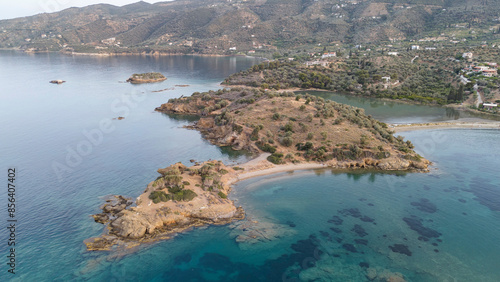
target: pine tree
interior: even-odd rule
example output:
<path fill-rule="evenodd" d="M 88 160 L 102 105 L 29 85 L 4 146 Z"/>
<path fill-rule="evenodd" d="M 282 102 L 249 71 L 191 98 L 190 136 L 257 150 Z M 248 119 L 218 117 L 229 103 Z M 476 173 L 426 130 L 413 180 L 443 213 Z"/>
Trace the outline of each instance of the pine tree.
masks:
<path fill-rule="evenodd" d="M 452 102 L 453 100 L 453 102 L 457 100 L 457 94 L 455 88 L 452 86 L 450 89 L 449 93 L 447 98 L 448 102 Z"/>
<path fill-rule="evenodd" d="M 464 98 L 464 85 L 462 84 L 460 84 L 460 86 L 456 95 L 456 100 L 459 100 L 457 101 L 462 102 Z"/>

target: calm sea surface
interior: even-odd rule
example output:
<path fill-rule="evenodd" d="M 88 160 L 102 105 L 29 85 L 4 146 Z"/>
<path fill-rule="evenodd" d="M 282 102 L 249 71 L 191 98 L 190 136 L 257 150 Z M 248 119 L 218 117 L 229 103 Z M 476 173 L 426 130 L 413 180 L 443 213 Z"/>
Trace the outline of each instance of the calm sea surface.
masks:
<path fill-rule="evenodd" d="M 500 120 L 499 118 L 448 108 L 438 106 L 414 105 L 394 100 L 386 100 L 341 94 L 335 92 L 321 91 L 309 91 L 305 92 L 301 91 L 298 93 L 307 93 L 335 101 L 339 103 L 346 104 L 365 109 L 366 114 L 371 115 L 375 118 L 388 123 L 402 124 L 413 123 L 439 122 L 457 120 L 464 121 L 468 119 L 493 119 Z"/>
<path fill-rule="evenodd" d="M 154 108 L 174 97 L 217 88 L 220 81 L 230 74 L 259 62 L 255 59 L 242 57 L 218 58 L 178 56 L 157 58 L 137 57 L 98 58 L 62 56 L 58 54 L 29 55 L 12 52 L 0 52 L 0 161 L 1 181 L 6 182 L 8 167 L 17 168 L 17 211 L 16 276 L 8 275 L 6 264 L 6 227 L 0 229 L 0 281 L 297 281 L 367 281 L 366 275 L 385 276 L 399 271 L 409 281 L 500 281 L 500 224 L 500 183 L 498 179 L 500 132 L 495 130 L 453 130 L 404 132 L 422 155 L 434 162 L 433 172 L 425 174 L 336 173 L 329 171 L 304 171 L 251 179 L 237 184 L 232 195 L 247 211 L 251 226 L 264 231 L 268 239 L 256 242 L 237 242 L 236 237 L 247 234 L 240 225 L 249 222 L 197 229 L 178 235 L 175 239 L 144 246 L 132 253 L 86 252 L 82 240 L 101 234 L 103 226 L 94 222 L 90 215 L 97 212 L 106 195 L 115 194 L 137 197 L 156 175 L 156 170 L 179 161 L 218 159 L 231 163 L 245 162 L 250 156 L 218 148 L 203 140 L 198 132 L 181 128 L 193 119 L 189 117 L 171 117 L 154 112 Z M 394 104 L 398 114 L 378 118 L 392 122 L 417 122 L 436 116 L 422 107 L 415 115 L 413 106 Z M 169 78 L 162 83 L 136 86 L 122 82 L 133 73 L 159 71 Z M 0 205 L 7 205 L 5 188 L 1 194 Z M 61 85 L 48 84 L 53 79 L 67 80 Z M 4 208 L 0 217 L 5 227 L 7 214 Z M 410 109 L 406 116 L 400 106 Z M 121 115 L 125 120 L 111 120 Z"/>

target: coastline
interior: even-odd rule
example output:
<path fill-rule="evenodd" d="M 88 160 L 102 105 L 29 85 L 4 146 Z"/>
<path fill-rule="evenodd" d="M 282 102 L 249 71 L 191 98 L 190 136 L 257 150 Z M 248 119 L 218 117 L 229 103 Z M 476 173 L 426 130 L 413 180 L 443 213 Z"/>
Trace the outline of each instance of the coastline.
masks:
<path fill-rule="evenodd" d="M 248 179 L 262 176 L 275 174 L 285 172 L 300 170 L 309 170 L 320 169 L 330 167 L 324 163 L 305 163 L 291 164 L 275 165 L 267 161 L 267 157 L 272 155 L 268 153 L 264 153 L 247 162 L 240 165 L 240 167 L 245 169 L 243 171 L 235 174 L 231 179 L 227 181 L 226 185 L 233 185 L 240 181 Z"/>

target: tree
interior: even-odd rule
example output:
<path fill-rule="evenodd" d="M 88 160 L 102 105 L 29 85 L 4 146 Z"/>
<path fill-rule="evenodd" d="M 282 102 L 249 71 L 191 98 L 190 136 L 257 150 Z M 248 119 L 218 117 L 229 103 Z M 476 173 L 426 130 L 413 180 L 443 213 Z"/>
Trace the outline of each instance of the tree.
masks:
<path fill-rule="evenodd" d="M 447 97 L 448 102 L 456 101 L 457 99 L 457 93 L 454 87 L 452 86 L 449 91 L 449 93 Z"/>
<path fill-rule="evenodd" d="M 463 101 L 464 97 L 464 85 L 462 84 L 461 83 L 457 93 L 456 98 L 456 100 L 461 101 L 459 102 Z"/>

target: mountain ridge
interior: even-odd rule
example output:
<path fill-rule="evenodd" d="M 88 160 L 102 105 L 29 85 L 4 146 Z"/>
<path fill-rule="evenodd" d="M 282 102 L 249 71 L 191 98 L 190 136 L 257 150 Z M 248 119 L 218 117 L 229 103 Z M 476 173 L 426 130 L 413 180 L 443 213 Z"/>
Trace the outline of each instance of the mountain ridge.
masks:
<path fill-rule="evenodd" d="M 108 4 L 98 4 L 80 8 L 71 8 L 58 12 L 0 21 L 0 48 L 33 49 L 39 51 L 55 51 L 67 48 L 83 51 L 110 49 L 147 48 L 198 53 L 209 53 L 226 54 L 232 51 L 265 50 L 296 48 L 301 46 L 324 45 L 335 43 L 360 44 L 387 42 L 401 40 L 417 39 L 430 34 L 437 34 L 453 27 L 462 26 L 466 29 L 482 29 L 486 33 L 499 28 L 500 8 L 491 0 L 464 0 L 460 1 L 438 0 L 394 0 L 390 1 L 372 0 L 291 0 L 240 0 L 236 1 L 214 0 L 209 1 L 185 0 L 150 4 L 142 1 L 120 7 Z"/>

